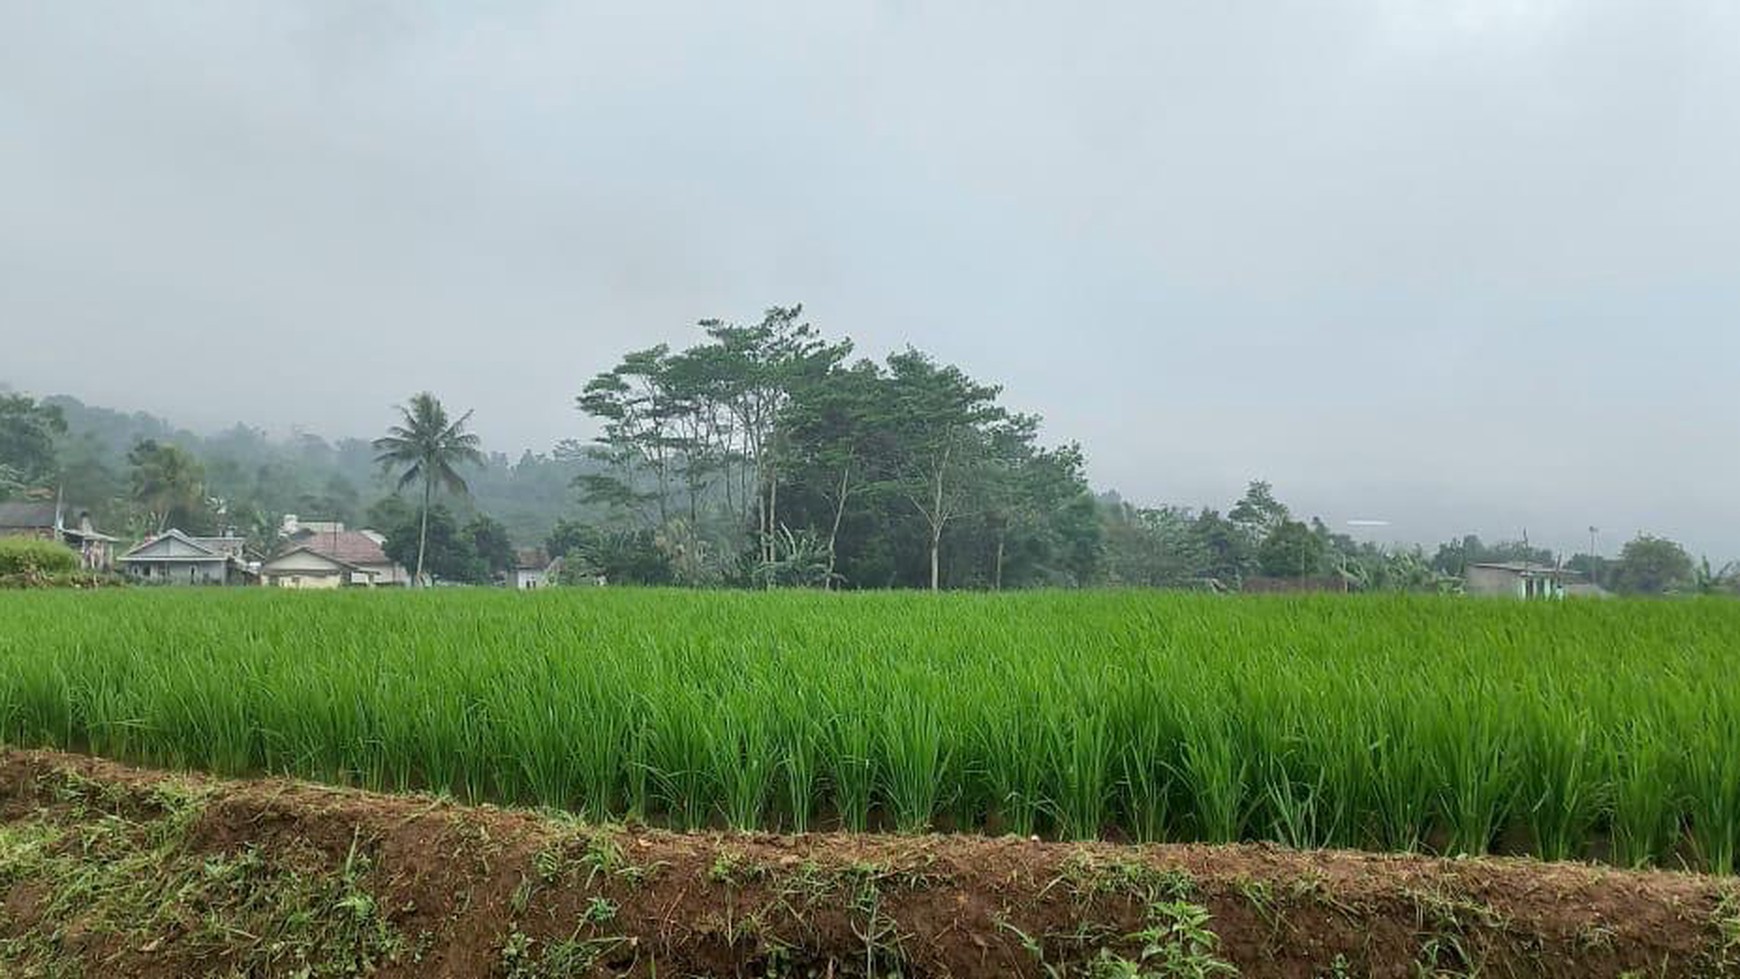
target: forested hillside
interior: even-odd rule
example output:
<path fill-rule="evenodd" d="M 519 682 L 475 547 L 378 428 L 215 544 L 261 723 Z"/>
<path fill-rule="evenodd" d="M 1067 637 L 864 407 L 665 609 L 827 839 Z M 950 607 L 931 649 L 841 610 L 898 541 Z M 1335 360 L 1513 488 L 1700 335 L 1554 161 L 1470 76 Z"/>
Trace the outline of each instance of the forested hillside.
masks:
<path fill-rule="evenodd" d="M 181 517 L 190 530 L 216 530 L 218 505 L 226 509 L 224 522 L 245 533 L 256 533 L 292 512 L 305 519 L 338 520 L 355 527 L 369 523 L 369 508 L 392 493 L 393 483 L 375 463 L 369 439 L 358 437 L 326 438 L 306 432 L 278 438 L 242 421 L 216 434 L 198 434 L 145 412 L 130 412 L 87 404 L 69 395 L 43 397 L 42 404 L 59 412 L 65 427 L 56 440 L 64 497 L 92 509 L 100 525 L 134 537 L 151 529 L 137 502 L 134 472 L 142 466 L 173 464 L 175 450 L 185 452 L 201 471 L 205 507 L 190 506 Z M 518 458 L 491 451 L 485 467 L 467 473 L 470 497 L 449 503 L 464 516 L 485 512 L 505 525 L 513 539 L 530 545 L 540 543 L 561 516 L 575 516 L 578 505 L 570 488 L 574 479 L 589 467 L 586 461 L 524 451 Z"/>

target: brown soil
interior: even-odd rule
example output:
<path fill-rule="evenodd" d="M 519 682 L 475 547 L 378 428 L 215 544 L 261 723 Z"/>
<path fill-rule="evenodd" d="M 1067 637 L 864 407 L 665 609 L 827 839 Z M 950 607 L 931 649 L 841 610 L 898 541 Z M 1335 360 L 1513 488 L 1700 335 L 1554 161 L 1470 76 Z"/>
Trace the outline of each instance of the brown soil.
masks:
<path fill-rule="evenodd" d="M 1506 858 L 1458 861 L 1339 852 L 1300 853 L 1265 845 L 1227 847 L 1041 843 L 1017 838 L 706 834 L 590 827 L 540 814 L 270 780 L 238 782 L 141 771 L 102 761 L 35 750 L 0 753 L 0 975 L 176 976 L 215 975 L 546 976 L 1196 976 L 1277 976 L 1711 976 L 1740 974 L 1740 906 L 1725 880 L 1688 874 L 1625 871 Z"/>

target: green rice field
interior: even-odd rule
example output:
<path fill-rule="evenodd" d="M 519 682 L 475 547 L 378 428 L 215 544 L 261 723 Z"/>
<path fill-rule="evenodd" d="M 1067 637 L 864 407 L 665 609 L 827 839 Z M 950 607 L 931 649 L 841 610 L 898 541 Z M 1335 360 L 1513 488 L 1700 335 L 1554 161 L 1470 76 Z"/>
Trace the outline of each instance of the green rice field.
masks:
<path fill-rule="evenodd" d="M 959 830 L 1143 840 L 1274 840 L 1285 844 L 1454 853 L 1509 852 L 1732 872 L 1740 839 L 1740 603 L 1711 601 L 1522 603 L 1429 597 L 1227 597 L 1142 593 L 901 594 L 749 593 L 606 589 L 309 592 L 132 589 L 81 593 L 0 593 L 0 735 L 8 744 L 68 748 L 139 763 L 233 774 L 278 773 L 375 788 L 438 790 L 466 799 L 561 807 L 598 820 L 636 819 L 688 828 Z"/>

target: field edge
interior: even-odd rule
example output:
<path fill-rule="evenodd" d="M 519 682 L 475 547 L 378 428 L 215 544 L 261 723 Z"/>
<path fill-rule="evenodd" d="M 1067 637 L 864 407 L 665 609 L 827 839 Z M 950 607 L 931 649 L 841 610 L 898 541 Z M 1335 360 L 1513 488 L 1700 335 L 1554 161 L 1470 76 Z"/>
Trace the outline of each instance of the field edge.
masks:
<path fill-rule="evenodd" d="M 698 834 L 587 825 L 562 816 L 328 787 L 285 779 L 235 780 L 143 770 L 93 758 L 39 750 L 5 750 L 0 759 L 0 970 L 10 974 L 171 976 L 232 974 L 551 977 L 601 975 L 1202 976 L 1697 976 L 1740 975 L 1740 892 L 1726 879 L 1503 858 L 1456 860 L 1248 846 L 1061 844 L 1010 837 Z"/>

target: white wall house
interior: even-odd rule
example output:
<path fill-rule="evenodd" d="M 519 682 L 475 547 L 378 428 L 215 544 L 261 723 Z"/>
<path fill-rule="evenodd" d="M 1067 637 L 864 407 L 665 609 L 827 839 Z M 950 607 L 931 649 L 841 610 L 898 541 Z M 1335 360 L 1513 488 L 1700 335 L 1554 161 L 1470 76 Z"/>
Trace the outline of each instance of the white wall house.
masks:
<path fill-rule="evenodd" d="M 371 530 L 347 530 L 342 523 L 300 521 L 294 533 L 287 535 L 286 541 L 290 549 L 302 548 L 369 573 L 370 583 L 383 586 L 407 586 L 411 584 L 411 574 L 387 556 L 384 550 L 385 537 Z M 286 526 L 295 518 L 286 516 Z"/>
<path fill-rule="evenodd" d="M 553 578 L 552 563 L 540 548 L 516 551 L 516 564 L 506 577 L 506 584 L 516 590 L 526 590 L 542 588 L 554 583 Z"/>
<path fill-rule="evenodd" d="M 1526 562 L 1470 563 L 1465 570 L 1464 581 L 1465 592 L 1472 596 L 1514 597 L 1524 599 L 1561 599 L 1566 596 L 1568 584 L 1579 579 L 1578 574 L 1556 567 Z"/>
<path fill-rule="evenodd" d="M 316 551 L 306 546 L 297 546 L 260 565 L 260 578 L 263 585 L 274 587 L 302 589 L 321 589 L 354 586 L 370 587 L 376 583 L 375 573 L 361 567 Z"/>

